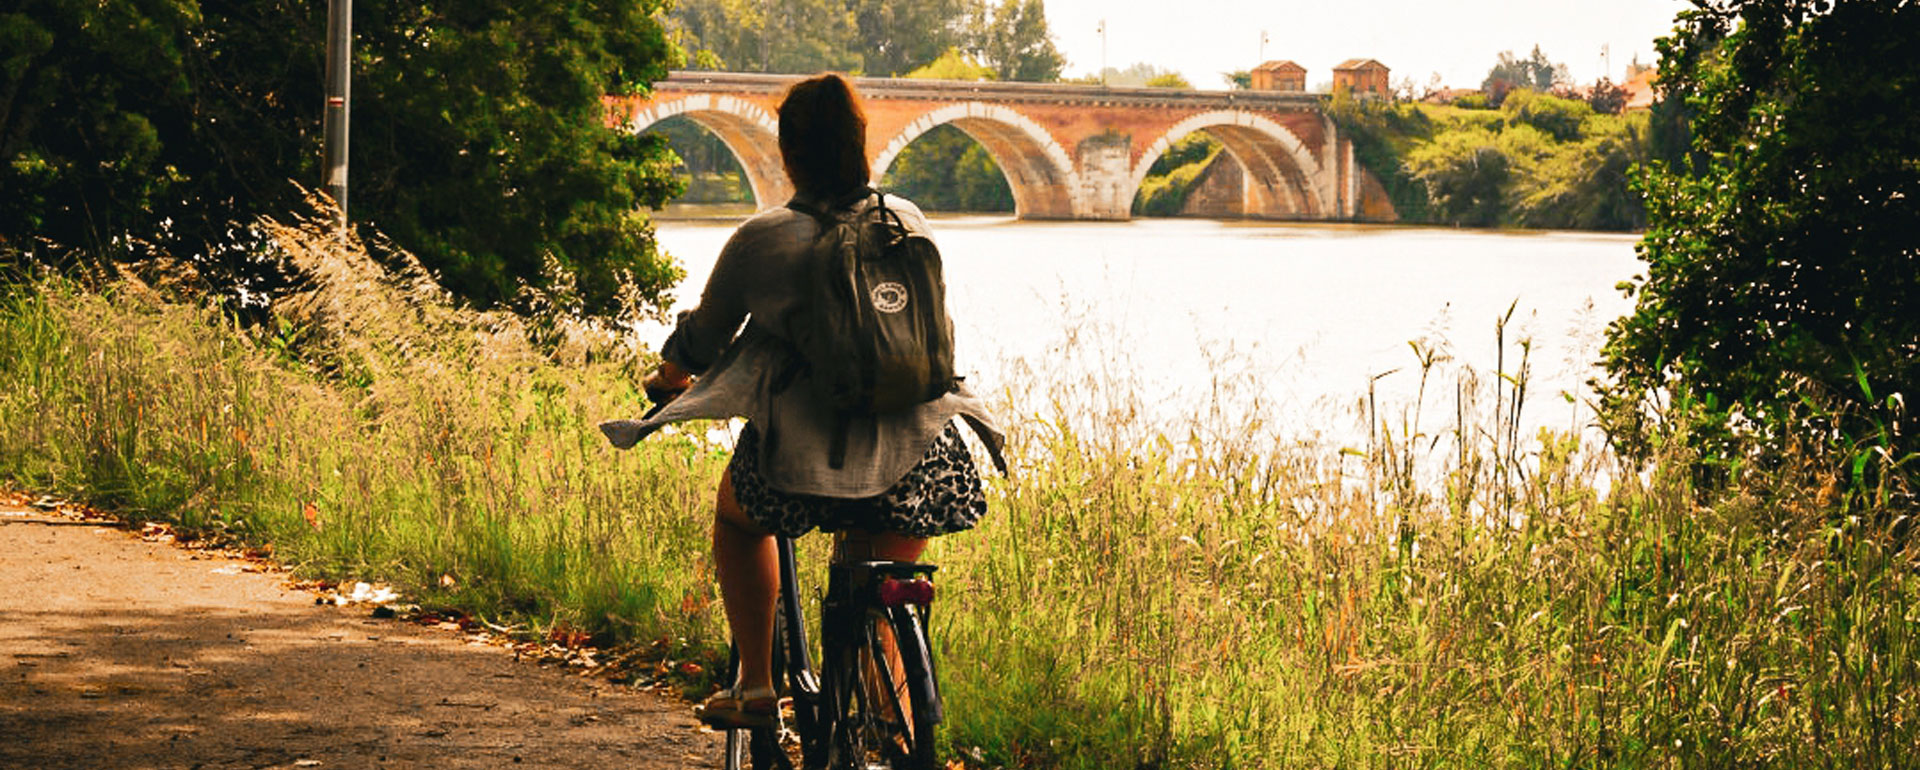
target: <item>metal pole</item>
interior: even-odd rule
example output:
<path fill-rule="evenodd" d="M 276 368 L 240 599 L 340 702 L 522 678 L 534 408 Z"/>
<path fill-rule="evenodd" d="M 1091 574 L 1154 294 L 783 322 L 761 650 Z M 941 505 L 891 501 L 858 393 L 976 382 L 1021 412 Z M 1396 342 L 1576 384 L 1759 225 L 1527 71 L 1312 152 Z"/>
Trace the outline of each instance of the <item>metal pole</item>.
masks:
<path fill-rule="evenodd" d="M 347 221 L 348 139 L 350 80 L 351 0 L 328 0 L 328 32 L 326 52 L 326 73 L 324 133 L 324 149 L 325 187 L 337 207 L 337 221 L 343 228 Z"/>

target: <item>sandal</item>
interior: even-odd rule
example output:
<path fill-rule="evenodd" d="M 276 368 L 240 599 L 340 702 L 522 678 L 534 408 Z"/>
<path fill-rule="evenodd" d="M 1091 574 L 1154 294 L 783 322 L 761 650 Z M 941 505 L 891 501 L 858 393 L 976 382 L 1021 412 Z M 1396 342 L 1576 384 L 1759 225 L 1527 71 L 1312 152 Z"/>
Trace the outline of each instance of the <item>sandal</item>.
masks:
<path fill-rule="evenodd" d="M 777 695 L 770 689 L 748 692 L 744 698 L 733 689 L 723 689 L 709 697 L 701 704 L 695 707 L 695 715 L 698 720 L 716 729 L 770 729 L 779 726 L 779 703 Z"/>

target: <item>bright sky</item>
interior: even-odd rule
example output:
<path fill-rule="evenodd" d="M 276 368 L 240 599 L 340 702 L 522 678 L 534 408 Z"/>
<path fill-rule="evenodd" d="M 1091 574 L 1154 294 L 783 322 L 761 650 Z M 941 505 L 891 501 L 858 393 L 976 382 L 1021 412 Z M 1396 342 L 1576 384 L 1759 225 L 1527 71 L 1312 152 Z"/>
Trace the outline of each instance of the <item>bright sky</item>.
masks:
<path fill-rule="evenodd" d="M 1259 0 L 1045 0 L 1049 26 L 1068 61 L 1064 74 L 1074 76 L 1098 72 L 1102 62 L 1101 19 L 1106 19 L 1106 64 L 1117 68 L 1141 61 L 1180 72 L 1198 88 L 1225 88 L 1220 73 L 1250 68 L 1260 61 L 1262 31 L 1266 31 L 1265 59 L 1292 59 L 1308 69 L 1308 87 L 1331 81 L 1333 66 L 1348 58 L 1374 58 L 1389 66 L 1394 83 L 1407 76 L 1423 87 L 1436 71 L 1450 87 L 1478 87 L 1502 50 L 1526 56 L 1537 42 L 1550 60 L 1567 65 L 1575 82 L 1588 83 L 1605 73 L 1618 82 L 1637 51 L 1643 64 L 1656 62 L 1653 40 L 1668 33 L 1678 12 L 1689 6 L 1684 0 L 1335 0 L 1287 3 Z M 1603 65 L 1602 46 L 1610 47 L 1611 67 Z"/>

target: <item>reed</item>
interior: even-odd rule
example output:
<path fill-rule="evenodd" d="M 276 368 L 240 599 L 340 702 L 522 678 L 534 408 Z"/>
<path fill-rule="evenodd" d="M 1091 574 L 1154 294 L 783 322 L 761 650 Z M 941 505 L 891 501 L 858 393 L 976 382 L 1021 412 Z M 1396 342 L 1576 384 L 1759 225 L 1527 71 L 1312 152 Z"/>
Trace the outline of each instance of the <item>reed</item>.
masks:
<path fill-rule="evenodd" d="M 1417 344 L 1405 376 L 1422 381 L 1411 404 L 1358 398 L 1351 441 L 1280 432 L 1243 375 L 1222 375 L 1201 389 L 1189 416 L 1161 417 L 1126 374 L 1139 365 L 1095 332 L 1062 342 L 1067 364 L 1010 363 L 1002 381 L 1017 473 L 990 482 L 992 512 L 976 531 L 936 541 L 928 557 L 942 565 L 934 634 L 949 707 L 948 754 L 982 767 L 1913 766 L 1920 733 L 1915 551 L 1904 547 L 1905 519 L 1846 493 L 1815 446 L 1798 463 L 1736 470 L 1725 487 L 1696 488 L 1684 442 L 1685 413 L 1667 414 L 1649 466 L 1624 465 L 1590 432 L 1526 432 L 1528 346 L 1497 323 L 1495 372 L 1463 369 L 1438 345 Z M 305 572 L 391 580 L 424 597 L 521 624 L 564 625 L 616 641 L 666 640 L 676 655 L 714 655 L 725 635 L 706 552 L 712 490 L 726 453 L 691 430 L 615 453 L 590 426 L 644 408 L 635 384 L 648 355 L 563 315 L 539 324 L 456 309 L 415 274 L 389 275 L 361 247 L 300 224 L 267 226 L 286 257 L 317 278 L 314 292 L 283 304 L 272 329 L 241 328 L 208 302 L 164 301 L 134 282 L 95 291 L 52 279 L 15 284 L 0 304 L 0 478 L 124 511 L 273 544 L 279 557 Z"/>

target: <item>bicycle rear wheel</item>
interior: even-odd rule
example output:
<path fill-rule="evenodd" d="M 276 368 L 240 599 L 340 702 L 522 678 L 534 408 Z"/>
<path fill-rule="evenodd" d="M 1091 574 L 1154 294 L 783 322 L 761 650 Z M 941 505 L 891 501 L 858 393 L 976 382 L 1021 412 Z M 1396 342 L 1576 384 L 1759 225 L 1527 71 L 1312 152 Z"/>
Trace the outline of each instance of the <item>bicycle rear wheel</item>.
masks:
<path fill-rule="evenodd" d="M 905 767 L 914 770 L 936 770 L 934 741 L 936 726 L 943 718 L 943 710 L 932 658 L 932 652 L 924 623 L 923 608 L 909 605 L 891 608 L 887 612 L 896 638 L 909 699 L 903 715 L 912 727 L 912 737 Z"/>
<path fill-rule="evenodd" d="M 911 607 L 870 608 L 855 635 L 848 639 L 835 663 L 835 756 L 831 768 L 859 770 L 935 770 L 934 735 L 940 709 L 923 627 Z"/>

